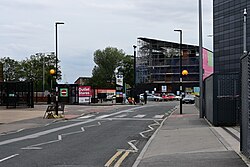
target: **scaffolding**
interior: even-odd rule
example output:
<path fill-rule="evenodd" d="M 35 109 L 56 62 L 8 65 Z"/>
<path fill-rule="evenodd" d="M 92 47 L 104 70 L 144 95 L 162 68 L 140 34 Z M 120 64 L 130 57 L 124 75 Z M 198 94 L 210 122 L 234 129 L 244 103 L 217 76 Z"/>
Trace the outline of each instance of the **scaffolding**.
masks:
<path fill-rule="evenodd" d="M 137 44 L 138 46 L 138 54 L 136 68 L 137 75 L 136 84 L 147 85 L 150 87 L 153 87 L 149 85 L 154 85 L 159 92 L 161 92 L 161 86 L 167 85 L 168 92 L 175 92 L 179 90 L 178 83 L 179 85 L 180 71 L 179 72 L 180 60 L 179 49 L 180 44 L 178 43 L 163 41 L 154 39 L 144 38 L 138 38 Z M 182 44 L 181 49 L 182 47 L 182 69 L 189 71 L 188 76 L 183 77 L 183 86 L 187 88 L 186 90 L 193 89 L 193 87 L 199 87 L 199 47 L 192 45 Z"/>

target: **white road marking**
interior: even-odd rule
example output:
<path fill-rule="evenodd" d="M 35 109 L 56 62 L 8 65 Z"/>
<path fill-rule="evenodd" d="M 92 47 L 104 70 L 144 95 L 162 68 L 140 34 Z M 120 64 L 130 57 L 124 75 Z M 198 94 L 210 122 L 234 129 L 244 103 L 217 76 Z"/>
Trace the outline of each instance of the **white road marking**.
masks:
<path fill-rule="evenodd" d="M 132 111 L 142 108 L 148 107 L 149 105 L 147 106 L 143 106 L 137 107 L 132 109 L 124 110 L 107 115 L 105 115 L 98 117 L 94 119 L 90 119 L 85 121 L 78 122 L 73 124 L 63 126 L 51 129 L 43 131 L 28 135 L 20 137 L 10 139 L 6 140 L 0 142 L 0 146 L 16 142 L 22 141 L 24 140 L 37 138 L 41 136 L 47 135 L 51 133 L 66 129 L 77 126 L 85 124 L 96 121 L 97 120 L 108 117 L 118 115 L 125 112 L 131 112 L 129 111 L 134 110 Z M 53 142 L 58 142 L 56 141 L 50 141 L 50 143 Z"/>
<path fill-rule="evenodd" d="M 134 142 L 136 142 L 136 140 L 132 140 L 127 143 L 134 149 L 135 153 L 136 151 L 137 153 L 138 149 L 133 143 Z"/>
<path fill-rule="evenodd" d="M 138 115 L 134 116 L 134 118 L 142 118 L 146 116 L 147 115 Z"/>
<path fill-rule="evenodd" d="M 153 121 L 156 123 L 148 125 L 148 127 L 149 129 L 145 131 L 138 133 L 144 138 L 148 138 L 143 134 L 146 133 L 153 131 L 155 129 L 151 126 L 157 126 L 155 125 L 159 126 L 161 124 L 155 120 Z"/>
<path fill-rule="evenodd" d="M 85 119 L 90 118 L 96 115 L 93 115 L 89 114 L 91 115 L 87 115 L 77 118 L 80 119 Z"/>
<path fill-rule="evenodd" d="M 111 116 L 113 114 L 108 114 L 110 115 L 103 115 L 96 118 L 97 119 L 101 119 Z"/>
<path fill-rule="evenodd" d="M 151 121 L 158 120 L 156 121 L 161 121 L 164 119 L 160 119 L 146 118 L 106 118 L 102 120 L 114 121 L 112 120 L 126 121 Z"/>
<path fill-rule="evenodd" d="M 71 135 L 84 132 L 85 130 L 83 126 L 82 128 L 81 126 L 81 131 L 78 131 L 66 133 L 58 135 L 58 139 L 56 140 L 54 140 L 46 142 L 33 145 L 22 148 L 23 149 L 34 149 L 38 148 L 43 149 L 41 148 L 36 146 L 40 146 L 53 143 L 58 142 L 63 140 L 63 136 Z M 85 127 L 91 127 L 100 126 L 101 124 L 99 121 L 98 124 L 86 126 Z"/>
<path fill-rule="evenodd" d="M 58 135 L 58 139 L 59 141 L 62 140 L 62 135 Z"/>
<path fill-rule="evenodd" d="M 127 116 L 127 114 L 121 114 L 123 115 L 114 116 L 117 118 L 122 118 Z"/>
<path fill-rule="evenodd" d="M 13 155 L 12 155 L 2 159 L 0 159 L 0 162 L 2 162 L 15 157 L 19 155 L 20 154 L 15 154 Z"/>
<path fill-rule="evenodd" d="M 161 119 L 165 116 L 163 115 L 156 115 L 152 118 Z"/>
<path fill-rule="evenodd" d="M 20 149 L 24 150 L 39 150 L 43 148 L 40 147 L 27 147 L 23 148 Z"/>

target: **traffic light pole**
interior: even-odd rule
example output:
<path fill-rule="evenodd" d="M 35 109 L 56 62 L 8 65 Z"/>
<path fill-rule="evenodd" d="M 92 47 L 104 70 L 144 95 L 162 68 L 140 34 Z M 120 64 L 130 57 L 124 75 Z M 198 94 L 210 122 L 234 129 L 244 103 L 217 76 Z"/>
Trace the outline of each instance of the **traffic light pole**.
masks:
<path fill-rule="evenodd" d="M 59 95 L 58 90 L 57 78 L 58 76 L 58 44 L 57 40 L 58 42 L 57 33 L 57 25 L 60 24 L 65 24 L 62 22 L 56 22 L 55 25 L 55 37 L 56 47 L 55 52 L 56 56 L 55 54 L 56 58 L 56 77 L 55 75 L 56 79 L 56 94 L 55 109 L 56 114 L 58 117 L 58 93 Z"/>
<path fill-rule="evenodd" d="M 55 82 L 56 86 L 56 91 L 55 89 L 56 93 L 55 91 L 56 94 L 55 105 L 55 112 L 58 117 L 58 87 L 57 82 L 58 68 L 58 54 L 57 56 L 58 52 L 58 47 L 57 46 L 58 46 L 57 42 L 58 44 L 57 39 L 57 23 L 55 23 L 55 36 L 56 40 L 55 38 L 56 43 L 56 50 L 55 55 L 56 53 L 55 57 L 56 55 L 56 73 L 55 77 L 56 83 Z"/>
<path fill-rule="evenodd" d="M 173 30 L 180 33 L 180 37 L 179 52 L 179 58 L 180 62 L 179 65 L 179 69 L 180 75 L 179 73 L 180 80 L 179 84 L 180 88 L 180 98 L 181 96 L 180 101 L 180 114 L 182 114 L 182 30 Z"/>

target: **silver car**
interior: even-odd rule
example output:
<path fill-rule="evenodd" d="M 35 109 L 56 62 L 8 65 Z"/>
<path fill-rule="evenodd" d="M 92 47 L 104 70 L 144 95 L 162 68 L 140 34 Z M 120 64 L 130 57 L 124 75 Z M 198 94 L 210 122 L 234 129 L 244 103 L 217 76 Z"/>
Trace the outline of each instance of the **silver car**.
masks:
<path fill-rule="evenodd" d="M 189 95 L 187 95 L 182 99 L 182 103 L 193 104 L 195 103 L 195 95 L 187 94 Z"/>
<path fill-rule="evenodd" d="M 151 94 L 147 94 L 147 100 L 150 101 L 163 101 L 163 98 L 162 97 Z M 144 100 L 144 94 L 140 94 L 140 99 L 143 100 Z"/>

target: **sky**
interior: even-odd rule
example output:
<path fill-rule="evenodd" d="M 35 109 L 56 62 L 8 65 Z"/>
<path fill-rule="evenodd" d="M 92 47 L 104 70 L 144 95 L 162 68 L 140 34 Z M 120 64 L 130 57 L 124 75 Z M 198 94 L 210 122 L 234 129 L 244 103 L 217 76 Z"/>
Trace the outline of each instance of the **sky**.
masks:
<path fill-rule="evenodd" d="M 188 44 L 199 45 L 198 12 L 198 0 L 99 0 L 1 0 L 0 5 L 0 57 L 9 57 L 16 60 L 23 60 L 37 53 L 45 53 L 55 51 L 55 22 L 64 22 L 64 25 L 58 25 L 58 58 L 61 61 L 62 79 L 59 83 L 73 83 L 79 77 L 91 77 L 93 68 L 95 64 L 93 60 L 94 52 L 99 49 L 102 50 L 109 46 L 121 49 L 127 54 L 133 55 L 133 45 L 137 45 L 137 37 L 144 37 L 162 40 L 179 43 L 179 33 L 173 31 L 176 29 L 182 29 L 183 33 L 183 43 Z M 203 47 L 213 51 L 213 39 L 208 36 L 213 34 L 213 27 L 212 0 L 203 0 L 202 4 L 203 8 Z"/>

